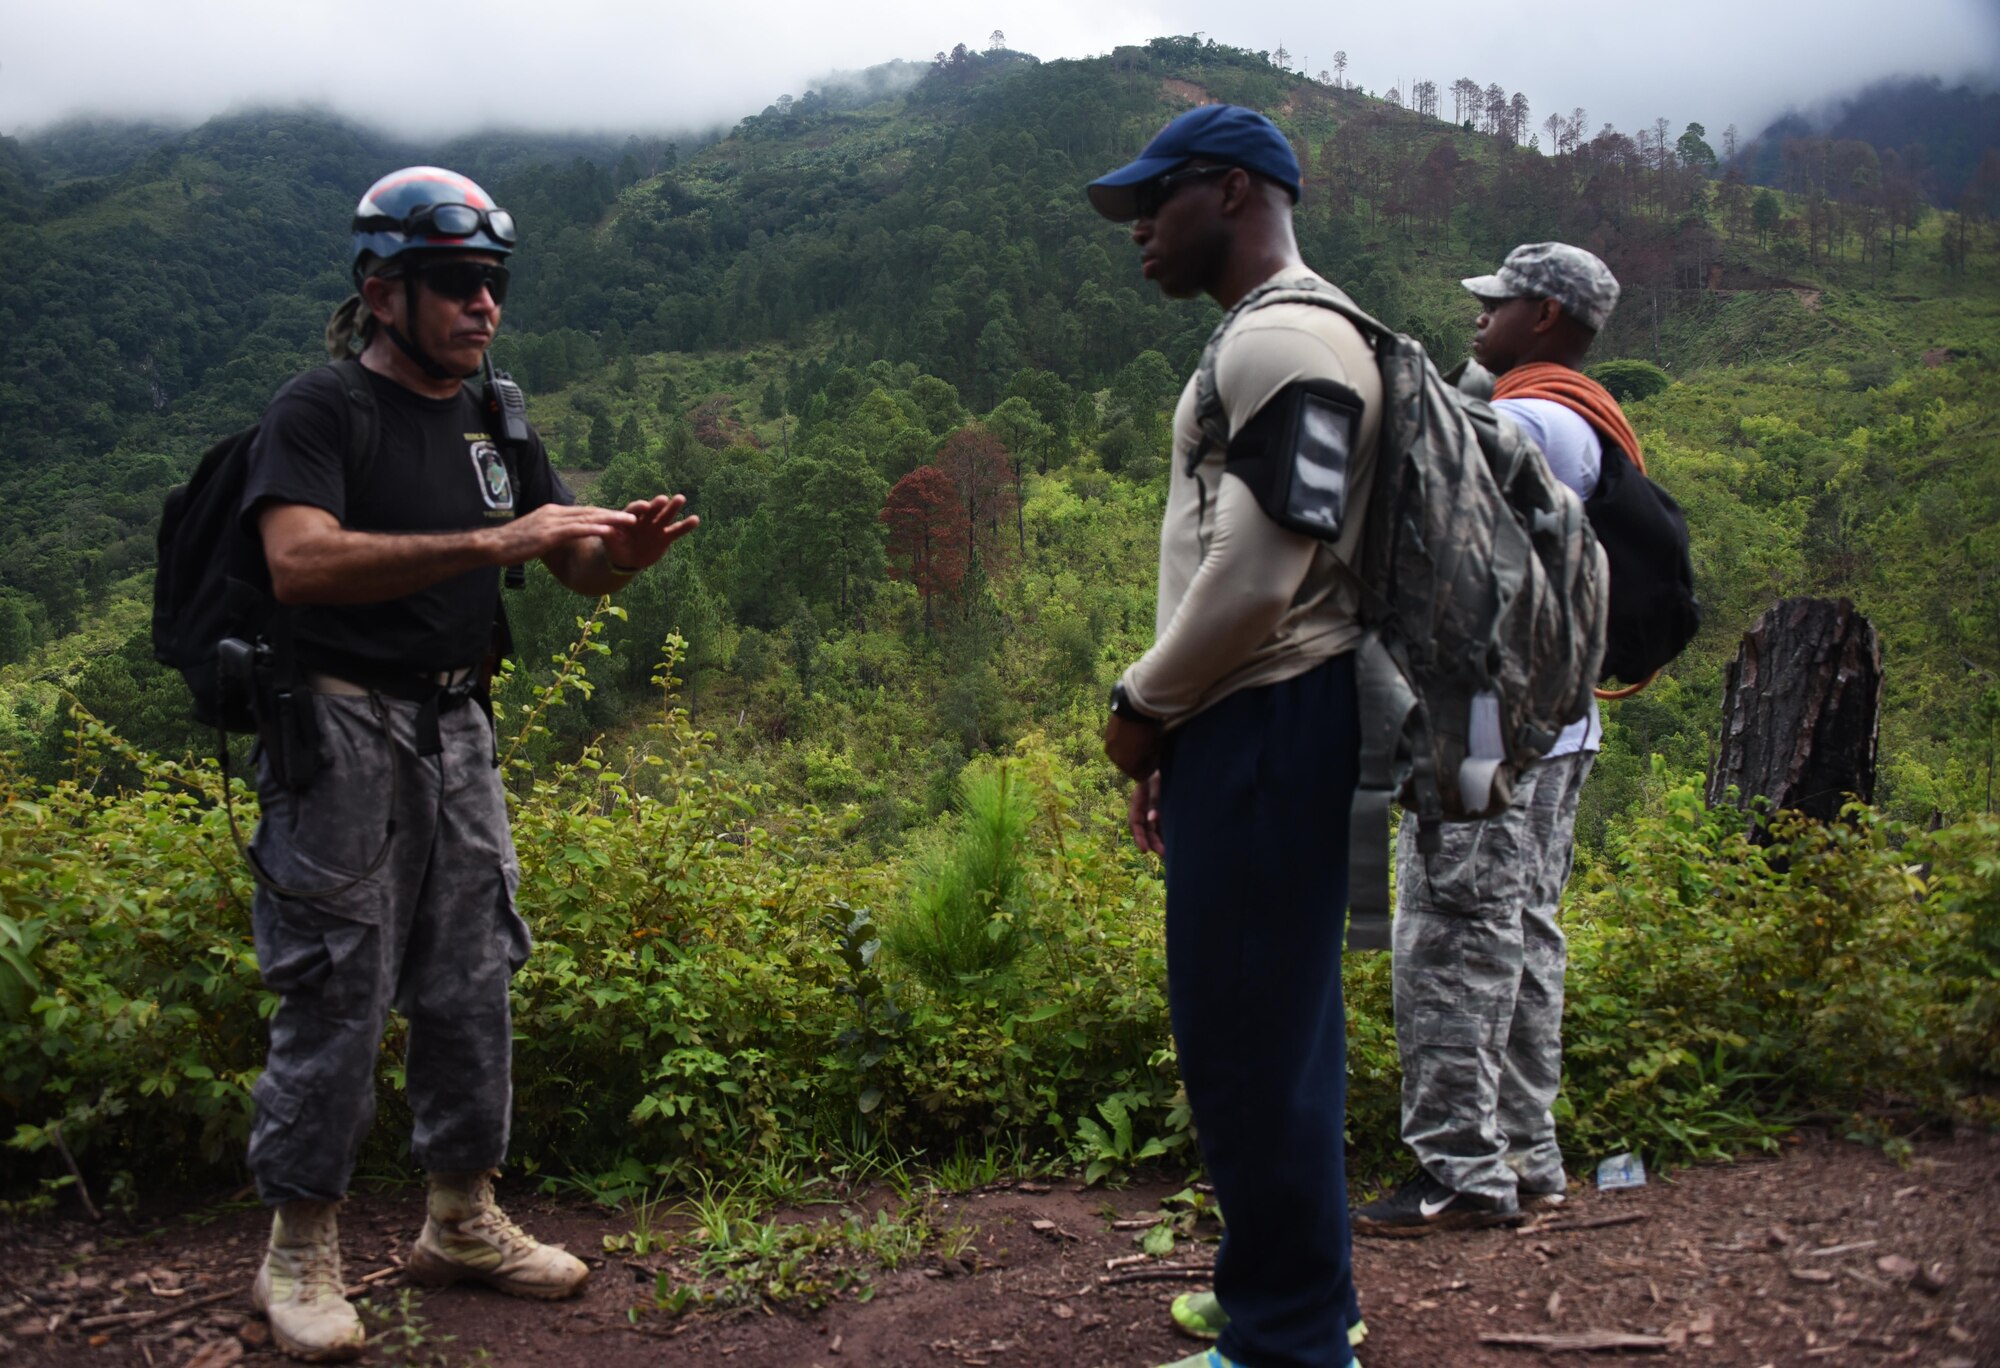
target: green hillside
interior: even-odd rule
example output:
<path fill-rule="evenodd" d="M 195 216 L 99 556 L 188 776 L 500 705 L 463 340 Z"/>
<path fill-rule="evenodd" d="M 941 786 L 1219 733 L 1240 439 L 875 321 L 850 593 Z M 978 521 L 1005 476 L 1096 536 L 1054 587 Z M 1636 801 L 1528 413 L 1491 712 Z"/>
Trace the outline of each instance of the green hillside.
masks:
<path fill-rule="evenodd" d="M 1752 1142 L 1781 1098 L 1864 1099 L 1871 1067 L 1934 1104 L 1982 1047 L 1993 921 L 1991 813 L 2000 663 L 2000 236 L 1979 214 L 1879 204 L 1865 184 L 1792 196 L 1715 177 L 1701 137 L 1551 129 L 1552 151 L 1306 79 L 1252 53 L 1165 38 L 1088 62 L 969 52 L 782 102 L 711 143 L 482 136 L 418 148 L 311 113 L 236 115 L 189 131 L 97 125 L 0 145 L 0 471 L 0 792 L 7 796 L 0 928 L 45 921 L 36 973 L 65 992 L 36 1062 L 0 1054 L 0 1109 L 34 1130 L 67 1113 L 138 1168 L 137 1118 L 223 1154 L 255 1059 L 255 985 L 233 911 L 244 889 L 195 769 L 180 680 L 151 664 L 144 609 L 159 500 L 211 439 L 250 421 L 284 378 L 321 358 L 320 328 L 345 289 L 345 222 L 358 191 L 388 166 L 432 159 L 470 171 L 517 213 L 525 236 L 499 351 L 572 483 L 607 504 L 663 488 L 687 491 L 705 525 L 597 618 L 538 569 L 509 604 L 522 663 L 500 692 L 540 956 L 525 989 L 524 1132 L 610 1163 L 628 1114 L 671 1134 L 676 1164 L 780 1152 L 788 1128 L 839 1132 L 855 1097 L 896 1144 L 972 1129 L 1083 1143 L 1075 1121 L 1113 1094 L 1163 1128 L 1173 1121 L 1152 868 L 1119 845 L 1112 777 L 1095 747 L 1108 682 L 1148 644 L 1169 409 L 1217 313 L 1143 286 L 1123 231 L 1092 214 L 1080 189 L 1197 98 L 1263 107 L 1292 135 L 1308 177 L 1298 228 L 1307 260 L 1448 364 L 1464 352 L 1475 310 L 1456 280 L 1490 270 L 1514 243 L 1560 236 L 1600 252 L 1626 286 L 1598 352 L 1652 392 L 1628 404 L 1654 473 L 1688 509 L 1706 627 L 1666 678 L 1608 713 L 1607 746 L 1585 799 L 1577 961 L 1575 1013 L 1600 1056 L 1571 1086 L 1589 1134 L 1694 1153 Z M 1717 728 L 1723 672 L 1741 634 L 1776 596 L 1846 595 L 1881 628 L 1888 674 L 1878 818 L 1850 842 L 1772 862 L 1691 798 Z M 891 941 L 879 982 L 821 913 L 865 902 L 886 921 L 956 856 L 955 800 L 997 822 L 1022 792 L 1033 795 L 1025 881 L 990 929 L 1016 970 L 925 976 Z M 1844 887 L 1830 920 L 1896 956 L 1913 1046 L 1891 1067 L 1842 1054 L 1853 968 L 1832 945 L 1797 943 L 1786 909 Z M 1355 966 L 1357 1135 L 1374 1144 L 1394 1101 L 1382 965 Z M 972 489 L 981 502 L 961 565 L 919 565 L 897 528 Z M 713 1085 L 745 1049 L 764 1052 L 777 1090 L 745 1100 Z M 1658 1126 L 1725 1103 L 1740 1108 L 1708 1147 Z M 1737 930 L 1675 958 L 1662 947 L 1725 903 Z M 1722 1024 L 1688 1026 L 1671 972 L 1700 978 Z M 663 714 L 655 676 L 674 632 L 685 715 Z M 1911 892 L 1902 866 L 1933 860 L 1978 874 Z M 1742 1015 L 1767 992 L 1774 1025 L 1753 1043 Z M 0 962 L 0 1020 L 30 1029 Z M 1696 884 L 1708 866 L 1751 870 L 1720 892 Z M 142 1059 L 120 1044 L 171 1018 Z M 1662 966 L 1660 979 L 1633 983 L 1630 955 Z M 715 1030 L 662 1023 L 699 1007 Z M 117 911 L 77 931 L 94 899 Z"/>
<path fill-rule="evenodd" d="M 628 595 L 613 677 L 552 745 L 617 725 L 648 680 L 658 639 L 670 624 L 690 639 L 695 704 L 743 720 L 723 737 L 728 753 L 796 796 L 862 803 L 871 835 L 891 835 L 936 813 L 959 763 L 1039 725 L 1080 735 L 1109 673 L 1148 638 L 1150 539 L 1166 410 L 1214 317 L 1207 303 L 1170 303 L 1140 284 L 1119 230 L 1092 215 L 1078 189 L 1191 99 L 1212 96 L 1268 107 L 1294 135 L 1309 181 L 1300 234 L 1309 260 L 1447 362 L 1463 352 L 1471 312 L 1455 278 L 1488 268 L 1514 242 L 1561 235 L 1605 254 L 1627 289 L 1600 355 L 1650 359 L 1679 383 L 1634 411 L 1667 481 L 1694 511 L 1709 629 L 1669 686 L 1617 711 L 1625 770 L 1659 748 L 1690 769 L 1704 761 L 1723 659 L 1754 614 L 1779 592 L 1848 594 L 1883 622 L 1893 677 L 1884 801 L 1914 817 L 1982 808 L 1991 753 L 1980 709 L 1997 667 L 1990 412 L 1996 277 L 1991 226 L 1933 213 L 1873 238 L 1775 195 L 1767 205 L 1654 140 L 1564 135 L 1556 157 L 1280 71 L 1257 55 L 1176 39 L 1082 63 L 960 52 L 923 74 L 774 105 L 710 147 L 492 137 L 416 149 L 313 115 L 239 116 L 191 130 L 75 128 L 5 150 L 22 183 L 0 236 L 10 259 L 34 264 L 0 284 L 0 405 L 13 498 L 0 516 L 0 661 L 13 660 L 14 745 L 42 775 L 59 766 L 61 687 L 146 744 L 183 749 L 175 682 L 150 668 L 141 636 L 85 658 L 60 642 L 119 596 L 141 593 L 159 495 L 210 438 L 250 420 L 278 382 L 314 357 L 322 319 L 344 291 L 342 222 L 356 188 L 393 161 L 435 156 L 484 176 L 527 233 L 500 353 L 527 385 L 550 445 L 607 498 L 663 485 L 689 492 L 709 526 L 674 566 Z M 1027 512 L 980 585 L 919 633 L 868 506 L 974 420 L 998 437 Z M 545 583 L 515 607 L 533 661 L 567 633 L 573 607 Z M 842 536 L 829 539 L 820 495 L 840 500 Z M 1606 821 L 1632 791 L 1600 783 Z M 1703 536 L 1741 522 L 1759 537 Z"/>

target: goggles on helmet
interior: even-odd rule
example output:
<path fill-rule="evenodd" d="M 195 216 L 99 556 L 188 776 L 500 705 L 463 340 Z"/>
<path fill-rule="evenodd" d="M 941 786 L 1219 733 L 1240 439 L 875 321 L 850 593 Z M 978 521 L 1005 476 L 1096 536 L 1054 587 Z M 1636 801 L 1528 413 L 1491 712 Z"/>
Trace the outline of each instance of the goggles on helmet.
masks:
<path fill-rule="evenodd" d="M 356 215 L 351 225 L 354 232 L 400 232 L 412 238 L 468 238 L 483 228 L 492 240 L 510 249 L 517 239 L 513 216 L 504 209 L 483 210 L 463 203 L 446 203 L 434 205 L 421 205 L 400 219 L 387 215 Z"/>

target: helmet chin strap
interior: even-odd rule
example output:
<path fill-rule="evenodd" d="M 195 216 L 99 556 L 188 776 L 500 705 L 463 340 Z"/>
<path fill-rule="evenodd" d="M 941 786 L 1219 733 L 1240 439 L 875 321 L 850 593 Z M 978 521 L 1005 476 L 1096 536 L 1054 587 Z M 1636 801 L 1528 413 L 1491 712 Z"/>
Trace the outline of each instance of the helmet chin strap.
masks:
<path fill-rule="evenodd" d="M 441 381 L 470 379 L 479 373 L 478 369 L 462 374 L 450 371 L 432 358 L 416 343 L 391 324 L 382 324 L 383 330 L 396 347 L 433 379 Z M 414 275 L 405 273 L 406 319 L 414 321 L 418 315 L 417 285 Z"/>

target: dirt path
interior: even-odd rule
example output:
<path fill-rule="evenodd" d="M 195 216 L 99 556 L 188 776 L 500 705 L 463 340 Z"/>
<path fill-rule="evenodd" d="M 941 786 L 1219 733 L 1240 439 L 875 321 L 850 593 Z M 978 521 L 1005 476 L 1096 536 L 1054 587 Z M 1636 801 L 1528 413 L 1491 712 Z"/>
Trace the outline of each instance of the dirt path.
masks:
<path fill-rule="evenodd" d="M 1809 1139 L 1775 1160 L 1692 1170 L 1634 1193 L 1578 1191 L 1547 1227 L 1357 1243 L 1357 1277 L 1371 1334 L 1362 1357 L 1371 1368 L 1590 1362 L 1585 1358 L 1483 1342 L 1483 1335 L 1564 1336 L 1597 1331 L 1657 1339 L 1668 1358 L 1707 1365 L 1832 1364 L 2000 1365 L 2000 1136 L 1922 1144 L 1907 1168 L 1859 1146 Z M 1025 1184 L 907 1206 L 882 1191 L 855 1208 L 857 1226 L 893 1234 L 914 1224 L 954 1235 L 960 1257 L 941 1258 L 935 1239 L 902 1267 L 873 1270 L 821 1308 L 658 1309 L 655 1270 L 689 1274 L 689 1252 L 600 1255 L 603 1239 L 633 1224 L 595 1209 L 510 1194 L 509 1207 L 537 1232 L 603 1259 L 582 1299 L 546 1307 L 473 1290 L 425 1293 L 401 1288 L 393 1257 L 413 1232 L 414 1190 L 354 1199 L 344 1219 L 349 1280 L 379 1273 L 368 1292 L 389 1313 L 377 1322 L 367 1362 L 380 1365 L 531 1364 L 567 1368 L 726 1363 L 737 1368 L 939 1367 L 1031 1364 L 1083 1368 L 1152 1368 L 1194 1348 L 1169 1327 L 1165 1303 L 1196 1280 L 1104 1282 L 1141 1267 L 1105 1265 L 1136 1254 L 1135 1235 L 1109 1222 L 1159 1210 L 1178 1184 L 1143 1183 L 1115 1192 Z M 48 1222 L 0 1235 L 0 1360 L 12 1364 L 193 1365 L 278 1364 L 245 1294 L 265 1234 L 262 1213 L 240 1206 L 160 1216 L 147 1225 Z M 839 1282 L 837 1262 L 803 1258 L 788 1276 L 799 1286 Z M 1185 1243 L 1167 1264 L 1205 1266 L 1213 1248 Z M 805 1208 L 804 1221 L 839 1220 L 835 1208 Z M 872 1212 L 905 1212 L 901 1226 Z"/>

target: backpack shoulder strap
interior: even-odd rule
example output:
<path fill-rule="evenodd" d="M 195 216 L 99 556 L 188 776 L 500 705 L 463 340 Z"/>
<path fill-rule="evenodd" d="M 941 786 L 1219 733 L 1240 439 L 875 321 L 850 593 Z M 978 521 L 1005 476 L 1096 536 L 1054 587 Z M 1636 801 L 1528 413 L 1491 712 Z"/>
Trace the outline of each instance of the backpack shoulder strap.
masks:
<path fill-rule="evenodd" d="M 1334 288 L 1314 280 L 1290 283 L 1273 280 L 1254 288 L 1224 315 L 1205 344 L 1196 373 L 1196 420 L 1203 437 L 1187 460 L 1190 473 L 1212 449 L 1226 447 L 1229 438 L 1228 419 L 1221 402 L 1217 380 L 1217 358 L 1221 341 L 1238 318 L 1263 308 L 1283 304 L 1302 304 L 1328 309 L 1347 319 L 1377 349 L 1382 338 L 1393 333 Z"/>
<path fill-rule="evenodd" d="M 1349 855 L 1349 918 L 1347 948 L 1354 951 L 1390 949 L 1390 807 L 1396 801 L 1395 756 L 1413 713 L 1421 713 L 1422 705 L 1380 633 L 1372 630 L 1365 634 L 1354 658 L 1361 737 L 1358 784 L 1352 800 L 1347 834 Z M 1416 814 L 1407 814 L 1405 820 L 1419 820 Z"/>
<path fill-rule="evenodd" d="M 533 434 L 526 417 L 525 395 L 509 373 L 496 367 L 488 354 L 482 361 L 477 399 L 505 467 L 510 491 L 517 508 L 522 489 L 520 474 L 523 464 L 534 452 Z M 525 564 L 508 565 L 503 573 L 503 583 L 510 591 L 525 588 Z M 504 643 L 500 652 L 504 657 L 511 649 L 511 633 L 502 607 L 495 636 Z"/>
<path fill-rule="evenodd" d="M 351 462 L 358 463 L 374 452 L 379 422 L 376 401 L 364 367 L 357 358 L 347 357 L 330 364 L 339 379 L 349 412 L 349 454 Z"/>

